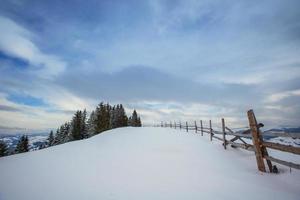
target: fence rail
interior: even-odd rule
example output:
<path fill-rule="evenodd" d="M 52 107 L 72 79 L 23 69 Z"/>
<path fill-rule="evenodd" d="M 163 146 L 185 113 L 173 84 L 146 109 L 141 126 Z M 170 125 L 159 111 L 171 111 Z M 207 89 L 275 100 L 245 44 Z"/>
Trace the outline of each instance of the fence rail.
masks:
<path fill-rule="evenodd" d="M 274 165 L 270 162 L 273 162 L 290 167 L 296 169 L 300 170 L 300 165 L 292 162 L 288 162 L 280 159 L 269 156 L 267 149 L 268 148 L 286 152 L 295 154 L 300 155 L 300 148 L 289 145 L 284 145 L 282 144 L 264 141 L 263 136 L 281 137 L 300 138 L 300 133 L 292 133 L 281 131 L 269 131 L 261 132 L 260 129 L 264 125 L 261 123 L 257 123 L 253 110 L 249 110 L 247 113 L 249 122 L 249 127 L 241 127 L 247 130 L 237 130 L 237 128 L 230 128 L 225 125 L 225 120 L 222 118 L 221 122 L 222 126 L 219 130 L 214 129 L 212 126 L 211 120 L 209 120 L 209 127 L 202 126 L 204 121 L 200 120 L 200 127 L 195 120 L 193 124 L 188 124 L 188 122 L 183 123 L 179 122 L 180 123 L 174 122 L 166 123 L 162 122 L 154 126 L 159 127 L 168 127 L 176 129 L 184 130 L 188 133 L 194 131 L 202 136 L 204 133 L 209 134 L 211 142 L 214 139 L 221 141 L 224 148 L 226 150 L 228 144 L 233 148 L 239 148 L 254 152 L 256 157 L 257 166 L 259 171 L 266 172 L 264 160 L 265 159 L 267 163 L 270 172 L 276 172 Z M 252 139 L 252 144 L 247 143 L 243 138 Z M 229 139 L 225 136 L 230 136 L 233 137 Z"/>

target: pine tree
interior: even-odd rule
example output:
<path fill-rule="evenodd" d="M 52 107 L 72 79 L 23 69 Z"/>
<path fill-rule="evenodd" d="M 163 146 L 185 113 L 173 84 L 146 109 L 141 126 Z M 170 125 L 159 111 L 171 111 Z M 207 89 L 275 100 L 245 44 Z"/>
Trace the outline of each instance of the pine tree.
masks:
<path fill-rule="evenodd" d="M 97 107 L 95 113 L 96 117 L 95 128 L 96 135 L 97 134 L 110 129 L 110 112 L 112 108 L 111 107 L 109 104 L 104 105 L 102 101 Z"/>
<path fill-rule="evenodd" d="M 142 126 L 140 117 L 138 117 L 137 122 L 137 127 L 141 127 Z"/>
<path fill-rule="evenodd" d="M 118 105 L 117 107 L 115 106 L 114 105 L 110 111 L 110 129 L 116 128 L 117 126 L 117 113 Z"/>
<path fill-rule="evenodd" d="M 128 119 L 128 126 L 133 126 L 132 119 L 131 115 Z"/>
<path fill-rule="evenodd" d="M 29 144 L 28 137 L 25 135 L 23 135 L 20 139 L 16 147 L 15 152 L 18 153 L 28 152 L 29 150 Z"/>
<path fill-rule="evenodd" d="M 141 120 L 136 111 L 137 110 L 134 110 L 131 117 L 129 118 L 129 122 L 130 126 L 136 127 L 140 127 L 141 125 Z"/>
<path fill-rule="evenodd" d="M 71 127 L 72 131 L 71 129 L 72 139 L 74 140 L 78 140 L 83 139 L 81 132 L 82 130 L 82 111 L 77 111 L 74 116 L 71 123 L 72 129 Z"/>
<path fill-rule="evenodd" d="M 53 131 L 51 130 L 47 140 L 48 140 L 48 146 L 53 146 L 54 144 L 54 140 L 55 142 Z"/>
<path fill-rule="evenodd" d="M 69 141 L 70 127 L 70 123 L 66 122 L 64 123 L 66 124 L 61 125 L 59 129 L 58 129 L 56 134 L 55 136 L 54 143 L 55 145 L 64 143 Z"/>
<path fill-rule="evenodd" d="M 63 132 L 62 143 L 65 143 L 69 141 L 70 140 L 71 128 L 71 124 L 68 122 L 67 121 L 64 125 Z"/>
<path fill-rule="evenodd" d="M 62 132 L 63 130 L 62 131 L 62 126 L 56 130 L 56 135 L 55 133 L 53 145 L 56 145 L 61 143 Z"/>
<path fill-rule="evenodd" d="M 87 129 L 88 135 L 89 137 L 94 135 L 95 133 L 96 135 L 96 116 L 95 111 L 92 111 L 88 120 L 87 121 Z"/>
<path fill-rule="evenodd" d="M 2 141 L 0 141 L 0 157 L 5 156 L 8 154 L 8 151 L 6 143 L 5 143 Z"/>
<path fill-rule="evenodd" d="M 88 134 L 87 123 L 87 113 L 85 108 L 83 112 L 82 111 L 81 124 L 81 132 L 82 138 L 88 138 Z"/>
<path fill-rule="evenodd" d="M 132 116 L 132 126 L 136 127 L 137 126 L 137 122 L 138 118 L 136 110 L 134 110 Z"/>
<path fill-rule="evenodd" d="M 117 121 L 118 127 L 122 127 L 127 126 L 128 122 L 128 118 L 127 117 L 124 109 L 122 105 L 121 103 L 117 112 Z"/>

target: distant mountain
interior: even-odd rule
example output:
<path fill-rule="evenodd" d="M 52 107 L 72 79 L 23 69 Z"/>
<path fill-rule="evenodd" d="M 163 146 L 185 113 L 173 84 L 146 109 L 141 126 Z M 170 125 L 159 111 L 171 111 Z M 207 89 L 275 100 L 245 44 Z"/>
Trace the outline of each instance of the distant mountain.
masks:
<path fill-rule="evenodd" d="M 283 127 L 281 128 L 275 128 L 267 130 L 268 131 L 275 131 L 273 132 L 278 131 L 276 132 L 280 132 L 284 131 L 282 132 L 293 133 L 299 133 L 300 135 L 300 127 Z"/>
<path fill-rule="evenodd" d="M 283 132 L 288 133 L 292 135 L 300 135 L 300 127 L 283 127 L 281 128 L 276 128 L 270 129 L 266 131 L 265 132 L 264 138 L 271 142 L 276 143 L 284 144 L 285 145 L 289 145 L 293 146 L 300 147 L 300 139 L 295 137 L 296 138 L 286 137 L 279 137 L 271 136 L 272 132 Z"/>
<path fill-rule="evenodd" d="M 29 141 L 29 147 L 30 151 L 37 150 L 42 143 L 46 142 L 48 135 L 48 133 L 35 133 L 31 134 L 27 134 Z M 5 142 L 8 147 L 9 151 L 10 152 L 14 151 L 15 148 L 22 134 L 1 134 L 0 137 L 0 141 L 1 141 Z"/>
<path fill-rule="evenodd" d="M 285 145 L 295 146 L 296 147 L 300 147 L 300 139 L 298 138 L 292 139 L 294 138 L 284 137 L 274 137 L 276 138 L 271 138 L 267 140 L 270 142 L 277 143 Z"/>

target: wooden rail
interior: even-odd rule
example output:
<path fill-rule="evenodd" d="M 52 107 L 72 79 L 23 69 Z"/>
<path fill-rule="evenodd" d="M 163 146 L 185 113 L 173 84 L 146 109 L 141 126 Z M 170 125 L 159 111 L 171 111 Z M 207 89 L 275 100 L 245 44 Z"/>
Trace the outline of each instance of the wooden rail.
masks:
<path fill-rule="evenodd" d="M 257 167 L 259 171 L 266 172 L 264 160 L 265 158 L 269 170 L 272 174 L 274 167 L 271 162 L 273 162 L 290 167 L 296 169 L 300 169 L 300 165 L 295 163 L 289 162 L 276 158 L 269 156 L 267 149 L 268 148 L 295 154 L 300 155 L 300 148 L 288 145 L 286 145 L 270 142 L 264 141 L 264 136 L 279 137 L 285 137 L 300 138 L 300 133 L 288 133 L 284 132 L 272 131 L 261 132 L 260 129 L 264 125 L 260 123 L 257 123 L 253 110 L 249 110 L 247 113 L 249 124 L 249 128 L 245 130 L 233 131 L 234 129 L 229 128 L 225 125 L 225 121 L 222 117 L 221 122 L 221 130 L 217 130 L 212 127 L 212 122 L 213 121 L 209 120 L 209 127 L 204 127 L 201 119 L 199 128 L 196 121 L 194 121 L 193 125 L 187 122 L 183 123 L 179 122 L 179 123 L 174 122 L 166 123 L 162 122 L 156 127 L 168 127 L 178 129 L 182 129 L 189 133 L 193 130 L 195 134 L 201 134 L 202 137 L 204 133 L 208 133 L 211 141 L 214 139 L 221 141 L 226 151 L 228 143 L 233 148 L 239 148 L 254 152 L 256 157 Z M 251 139 L 253 144 L 249 144 L 242 139 L 243 138 Z M 226 136 L 231 136 L 231 139 L 226 139 Z"/>
<path fill-rule="evenodd" d="M 280 143 L 264 142 L 261 144 L 266 147 L 278 150 L 292 153 L 300 155 L 300 148 L 291 146 L 289 145 L 290 146 L 279 144 Z"/>

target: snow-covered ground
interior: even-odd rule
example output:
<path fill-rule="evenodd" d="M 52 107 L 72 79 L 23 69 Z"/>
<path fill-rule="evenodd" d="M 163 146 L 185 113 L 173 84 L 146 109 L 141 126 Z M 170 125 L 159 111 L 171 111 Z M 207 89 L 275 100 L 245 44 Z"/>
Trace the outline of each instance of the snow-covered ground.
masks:
<path fill-rule="evenodd" d="M 278 143 L 286 145 L 292 145 L 290 146 L 300 147 L 300 139 L 298 138 L 292 139 L 294 138 L 280 137 L 274 137 L 276 138 L 272 138 L 268 140 L 269 142 Z"/>
<path fill-rule="evenodd" d="M 229 148 L 225 151 L 219 141 L 210 142 L 208 136 L 203 136 L 167 128 L 119 128 L 101 134 L 85 140 L 68 143 L 37 151 L 0 158 L 0 200 L 46 200 L 67 199 L 78 200 L 87 199 L 91 200 L 96 199 L 142 200 L 177 199 L 224 199 L 228 200 L 243 199 L 281 199 L 300 199 L 300 171 L 292 170 L 291 174 L 287 168 L 279 165 L 280 174 L 261 173 L 257 171 L 254 153 L 243 150 Z M 293 160 L 300 162 L 300 158 L 294 156 Z M 277 152 L 273 151 L 272 156 L 276 157 Z"/>

